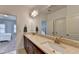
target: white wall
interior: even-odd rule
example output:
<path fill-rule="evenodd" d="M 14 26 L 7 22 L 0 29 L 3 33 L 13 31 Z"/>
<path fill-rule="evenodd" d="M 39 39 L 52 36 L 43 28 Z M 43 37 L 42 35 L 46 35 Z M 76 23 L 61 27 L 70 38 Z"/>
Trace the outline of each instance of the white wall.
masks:
<path fill-rule="evenodd" d="M 27 8 L 21 11 L 20 12 L 20 13 L 17 18 L 17 48 L 19 49 L 24 48 L 23 33 L 23 30 L 26 23 L 27 26 L 27 31 L 29 32 L 33 31 L 31 32 L 35 32 L 36 22 L 36 20 L 31 18 L 29 15 L 30 10 L 31 9 Z"/>

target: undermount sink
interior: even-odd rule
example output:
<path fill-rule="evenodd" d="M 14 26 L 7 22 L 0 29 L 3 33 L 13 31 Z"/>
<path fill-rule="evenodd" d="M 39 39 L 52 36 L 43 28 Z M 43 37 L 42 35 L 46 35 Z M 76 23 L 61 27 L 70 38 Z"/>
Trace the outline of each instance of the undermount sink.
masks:
<path fill-rule="evenodd" d="M 52 43 L 48 41 L 47 42 L 43 42 L 42 45 L 48 48 L 50 48 L 54 51 L 51 52 L 57 52 L 64 53 L 65 51 L 64 52 L 65 48 L 66 47 L 61 46 L 61 45 L 56 43 Z"/>

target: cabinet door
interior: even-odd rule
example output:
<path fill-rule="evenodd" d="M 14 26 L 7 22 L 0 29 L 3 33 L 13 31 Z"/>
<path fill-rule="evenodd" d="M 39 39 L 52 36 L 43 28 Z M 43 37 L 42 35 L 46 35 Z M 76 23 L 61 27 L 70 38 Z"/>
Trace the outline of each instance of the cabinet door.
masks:
<path fill-rule="evenodd" d="M 29 39 L 28 42 L 28 54 L 33 54 L 34 49 L 33 51 L 33 45 L 31 41 Z"/>
<path fill-rule="evenodd" d="M 28 55 L 29 54 L 44 54 L 44 52 L 43 52 L 35 45 L 26 37 L 24 37 L 24 47 Z"/>
<path fill-rule="evenodd" d="M 32 52 L 35 54 L 44 54 L 44 52 L 39 49 L 39 48 L 34 45 L 33 48 L 34 51 Z"/>
<path fill-rule="evenodd" d="M 27 53 L 29 54 L 33 54 L 33 46 L 32 48 L 33 45 L 31 41 L 26 37 L 24 35 L 24 47 Z"/>
<path fill-rule="evenodd" d="M 24 47 L 27 53 L 29 53 L 31 48 L 31 46 L 30 42 L 28 38 L 24 36 Z"/>

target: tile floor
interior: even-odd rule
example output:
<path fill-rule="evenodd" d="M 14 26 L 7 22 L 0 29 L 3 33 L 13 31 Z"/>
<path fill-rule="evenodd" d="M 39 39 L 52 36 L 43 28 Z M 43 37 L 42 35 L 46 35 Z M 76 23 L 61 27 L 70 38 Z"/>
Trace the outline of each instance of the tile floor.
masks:
<path fill-rule="evenodd" d="M 16 40 L 11 40 L 10 42 L 4 41 L 6 42 L 0 42 L 0 54 L 3 54 L 16 50 Z"/>
<path fill-rule="evenodd" d="M 9 52 L 4 54 L 16 54 L 16 50 L 12 51 Z"/>

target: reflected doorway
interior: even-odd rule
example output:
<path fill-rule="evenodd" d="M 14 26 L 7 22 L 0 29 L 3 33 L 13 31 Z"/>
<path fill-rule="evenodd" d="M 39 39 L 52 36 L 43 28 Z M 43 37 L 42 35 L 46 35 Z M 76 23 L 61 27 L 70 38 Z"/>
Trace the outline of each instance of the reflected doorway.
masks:
<path fill-rule="evenodd" d="M 41 34 L 46 35 L 47 33 L 47 21 L 46 20 L 42 20 L 41 23 Z"/>
<path fill-rule="evenodd" d="M 59 36 L 66 36 L 66 19 L 65 18 L 61 18 L 59 19 L 55 19 L 54 22 L 54 35 Z"/>

